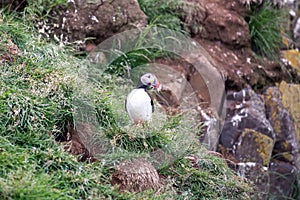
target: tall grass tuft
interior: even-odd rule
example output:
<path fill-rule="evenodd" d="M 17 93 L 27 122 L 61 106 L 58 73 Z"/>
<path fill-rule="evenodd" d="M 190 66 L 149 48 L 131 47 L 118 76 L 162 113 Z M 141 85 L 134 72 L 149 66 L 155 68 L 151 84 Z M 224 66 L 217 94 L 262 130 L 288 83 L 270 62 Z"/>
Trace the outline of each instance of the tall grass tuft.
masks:
<path fill-rule="evenodd" d="M 280 46 L 282 42 L 281 27 L 284 12 L 271 6 L 269 3 L 265 3 L 262 7 L 256 8 L 252 8 L 252 11 L 249 17 L 249 28 L 250 32 L 252 49 L 259 55 L 268 57 L 270 59 L 278 59 L 279 55 Z"/>
<path fill-rule="evenodd" d="M 177 10 L 180 5 L 181 0 L 169 0 L 165 1 L 147 0 L 139 0 L 140 7 L 147 16 L 149 20 L 149 24 L 153 24 L 163 26 L 167 28 L 179 31 L 182 29 L 182 24 L 180 18 L 180 13 L 177 12 Z"/>

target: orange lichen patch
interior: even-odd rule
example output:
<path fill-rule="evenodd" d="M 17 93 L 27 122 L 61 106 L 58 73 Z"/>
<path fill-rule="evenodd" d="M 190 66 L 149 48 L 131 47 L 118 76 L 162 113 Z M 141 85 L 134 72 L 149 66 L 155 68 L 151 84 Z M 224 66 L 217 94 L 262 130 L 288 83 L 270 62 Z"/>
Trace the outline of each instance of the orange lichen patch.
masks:
<path fill-rule="evenodd" d="M 244 131 L 250 131 L 247 133 L 253 134 L 254 136 L 254 140 L 257 145 L 258 145 L 256 150 L 257 152 L 260 156 L 263 162 L 261 163 L 264 165 L 268 165 L 271 157 L 272 151 L 274 144 L 273 140 L 269 137 L 258 132 L 246 130 Z"/>
<path fill-rule="evenodd" d="M 297 50 L 291 49 L 293 50 L 288 50 L 282 51 L 282 54 L 284 58 L 290 62 L 290 65 L 296 69 L 298 73 L 299 76 L 300 74 L 300 52 Z"/>
<path fill-rule="evenodd" d="M 286 142 L 282 142 L 282 146 L 286 149 L 289 148 L 290 144 L 289 146 L 288 142 L 284 141 Z"/>
<path fill-rule="evenodd" d="M 282 42 L 284 46 L 284 47 L 288 48 L 289 46 L 289 41 L 287 37 L 282 37 Z"/>
<path fill-rule="evenodd" d="M 285 49 L 290 49 L 290 48 L 293 44 L 294 43 L 292 39 L 290 38 L 289 38 L 288 34 L 287 34 L 283 31 L 281 31 L 282 37 L 282 47 Z"/>
<path fill-rule="evenodd" d="M 270 110 L 271 115 L 269 116 L 272 122 L 273 122 L 272 125 L 275 132 L 276 133 L 280 133 L 281 131 L 282 123 L 280 118 L 279 113 L 281 113 L 282 109 L 279 105 L 278 107 L 278 102 L 274 101 L 274 97 L 276 97 L 276 93 L 275 88 L 274 88 L 271 87 L 266 90 L 264 97 L 265 104 L 267 105 Z"/>
<path fill-rule="evenodd" d="M 294 158 L 292 154 L 288 152 L 284 152 L 283 154 L 282 152 L 282 157 L 289 161 L 293 161 L 293 157 Z"/>
<path fill-rule="evenodd" d="M 300 145 L 300 85 L 298 84 L 288 84 L 284 81 L 282 81 L 279 86 L 279 90 L 281 94 L 282 98 L 282 102 L 284 107 L 289 111 L 294 121 L 294 125 L 296 133 L 297 140 Z"/>
<path fill-rule="evenodd" d="M 277 159 L 284 160 L 290 162 L 295 162 L 295 152 L 297 152 L 297 141 L 296 137 L 294 120 L 293 119 L 287 108 L 284 107 L 282 100 L 281 94 L 278 87 L 269 87 L 264 94 L 264 99 L 266 107 L 267 115 L 268 113 L 270 123 L 271 123 L 273 128 L 276 135 L 275 145 L 273 151 L 273 156 Z"/>
<path fill-rule="evenodd" d="M 243 132 L 239 138 L 241 142 L 239 144 L 237 148 L 236 156 L 239 161 L 246 162 L 255 162 L 260 163 L 265 166 L 269 164 L 273 149 L 274 143 L 273 139 L 263 134 L 252 129 L 248 129 L 246 128 Z"/>

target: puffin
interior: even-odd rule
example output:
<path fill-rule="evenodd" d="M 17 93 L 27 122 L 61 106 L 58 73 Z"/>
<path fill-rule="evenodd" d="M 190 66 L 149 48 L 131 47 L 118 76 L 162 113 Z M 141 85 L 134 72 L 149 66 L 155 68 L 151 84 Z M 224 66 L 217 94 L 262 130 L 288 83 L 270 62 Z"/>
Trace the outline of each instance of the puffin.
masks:
<path fill-rule="evenodd" d="M 154 105 L 152 97 L 149 95 L 148 91 L 151 90 L 155 90 L 155 88 L 158 92 L 160 89 L 160 84 L 158 80 L 154 74 L 150 73 L 146 73 L 141 76 L 138 83 L 137 87 L 130 92 L 127 97 L 125 101 L 125 107 L 130 119 L 135 125 L 140 124 L 151 121 L 152 115 L 154 111 Z"/>

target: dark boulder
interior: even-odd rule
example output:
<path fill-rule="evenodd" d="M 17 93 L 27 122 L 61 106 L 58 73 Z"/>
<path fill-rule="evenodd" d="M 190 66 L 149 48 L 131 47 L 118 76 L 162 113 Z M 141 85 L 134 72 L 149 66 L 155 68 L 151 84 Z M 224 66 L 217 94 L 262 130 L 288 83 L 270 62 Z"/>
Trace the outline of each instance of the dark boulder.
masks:
<path fill-rule="evenodd" d="M 97 0 L 95 1 L 79 0 L 69 1 L 67 5 L 53 10 L 51 15 L 57 17 L 49 20 L 50 24 L 46 24 L 42 27 L 50 27 L 43 32 L 48 35 L 53 35 L 59 42 L 64 43 L 89 40 L 96 44 L 98 44 L 104 40 L 120 32 L 134 28 L 144 27 L 147 23 L 147 17 L 141 10 L 137 1 L 136 0 L 122 1 L 105 1 Z"/>
<path fill-rule="evenodd" d="M 239 161 L 246 162 L 257 162 L 263 165 L 267 165 L 271 157 L 275 138 L 275 135 L 272 127 L 266 117 L 263 99 L 252 90 L 250 89 L 245 89 L 239 92 L 232 92 L 227 94 L 227 114 L 222 132 L 220 138 L 220 144 L 223 146 L 232 150 L 233 154 Z"/>
<path fill-rule="evenodd" d="M 278 161 L 274 162 L 271 162 L 269 167 L 270 183 L 270 198 L 273 199 L 296 199 L 296 195 L 300 192 L 300 186 L 298 181 L 299 179 L 299 172 L 294 166 L 287 162 L 283 162 Z M 298 197 L 299 199 L 299 194 Z"/>
<path fill-rule="evenodd" d="M 291 164 L 295 164 L 297 160 L 300 156 L 300 146 L 297 141 L 296 131 L 295 130 L 294 121 L 291 115 L 287 109 L 283 106 L 282 102 L 281 95 L 277 87 L 269 87 L 265 92 L 264 96 L 266 107 L 267 116 L 274 129 L 276 136 L 275 145 L 273 151 L 273 156 L 275 159 L 290 162 Z"/>
<path fill-rule="evenodd" d="M 237 166 L 237 172 L 240 176 L 245 178 L 249 180 L 253 183 L 254 183 L 254 191 L 252 195 L 253 200 L 254 199 L 267 199 L 268 193 L 269 195 L 270 185 L 270 177 L 268 172 L 268 168 L 261 165 L 257 163 L 252 162 L 249 162 L 245 163 L 238 163 Z"/>

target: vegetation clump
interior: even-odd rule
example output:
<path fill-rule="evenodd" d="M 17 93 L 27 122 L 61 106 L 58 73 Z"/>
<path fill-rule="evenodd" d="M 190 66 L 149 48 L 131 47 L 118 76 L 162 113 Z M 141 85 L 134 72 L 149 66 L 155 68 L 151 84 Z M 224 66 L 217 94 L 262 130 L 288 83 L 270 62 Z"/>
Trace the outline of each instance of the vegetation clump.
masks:
<path fill-rule="evenodd" d="M 67 124 L 76 125 L 77 121 L 74 117 L 74 99 L 79 97 L 74 94 L 85 96 L 85 93 L 75 93 L 78 70 L 85 61 L 73 55 L 76 54 L 71 47 L 62 47 L 38 37 L 34 26 L 26 19 L 26 15 L 19 17 L 12 14 L 3 13 L 0 24 L 1 42 L 11 40 L 20 50 L 20 54 L 14 56 L 13 60 L 0 62 L 0 178 L 0 196 L 4 199 L 167 199 L 204 199 L 208 198 L 223 199 L 246 199 L 251 189 L 248 184 L 243 182 L 228 167 L 223 160 L 219 158 L 206 156 L 206 151 L 202 149 L 198 143 L 185 143 L 188 135 L 193 127 L 180 118 L 165 120 L 162 125 L 152 130 L 151 137 L 134 137 L 133 133 L 139 133 L 129 127 L 121 126 L 125 119 L 124 113 L 113 112 L 112 102 L 120 102 L 120 96 L 114 94 L 116 81 L 125 79 L 118 70 L 114 75 L 112 67 L 106 75 L 108 78 L 93 82 L 97 86 L 90 96 L 93 103 L 90 107 L 98 118 L 98 124 L 114 147 L 112 155 L 101 158 L 92 163 L 86 162 L 78 162 L 78 157 L 70 154 L 65 151 L 58 138 L 68 133 Z M 151 190 L 146 190 L 139 193 L 129 192 L 119 192 L 118 187 L 111 184 L 111 178 L 115 171 L 114 165 L 120 163 L 128 157 L 147 157 L 152 151 L 163 149 L 174 159 L 159 168 L 158 173 L 162 178 L 162 188 L 159 192 Z M 185 156 L 188 155 L 197 155 L 197 162 L 194 166 Z M 114 106 L 121 107 L 121 103 L 115 103 Z"/>
<path fill-rule="evenodd" d="M 282 41 L 282 37 L 281 28 L 283 21 L 282 21 L 284 13 L 282 10 L 274 8 L 270 3 L 265 3 L 260 7 L 256 7 L 252 8 L 248 23 L 250 31 L 251 43 L 252 49 L 258 54 L 262 56 L 268 57 L 270 59 L 278 59 L 279 52 Z"/>

